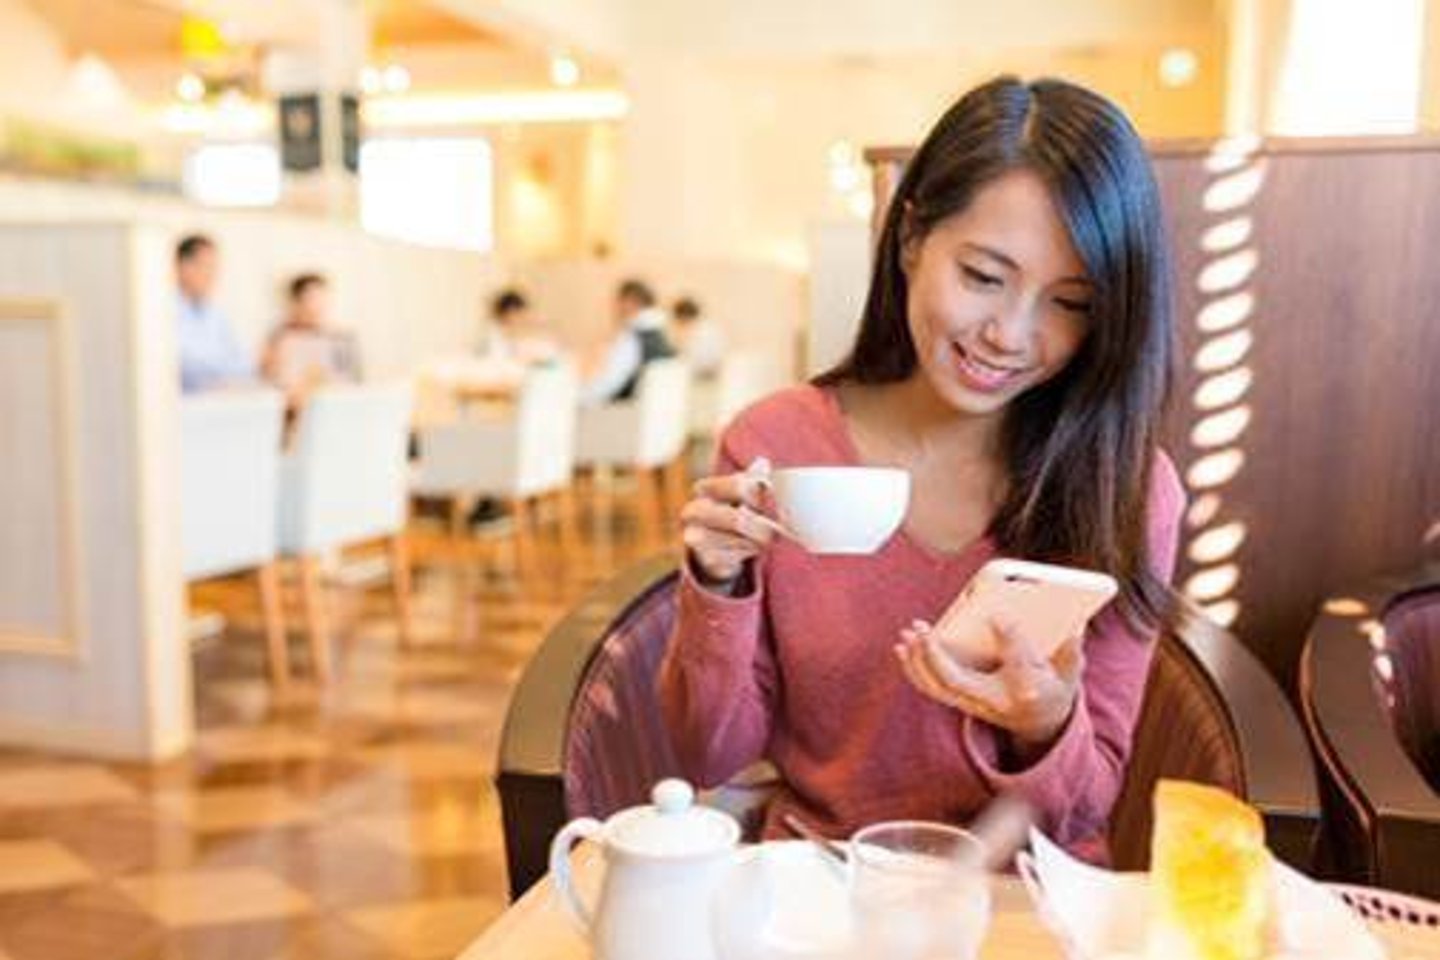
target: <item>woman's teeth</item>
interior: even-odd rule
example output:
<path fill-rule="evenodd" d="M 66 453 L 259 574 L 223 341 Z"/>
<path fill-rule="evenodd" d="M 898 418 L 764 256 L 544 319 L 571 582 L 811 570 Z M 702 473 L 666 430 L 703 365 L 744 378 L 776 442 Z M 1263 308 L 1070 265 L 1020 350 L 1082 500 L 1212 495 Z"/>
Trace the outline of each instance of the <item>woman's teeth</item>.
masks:
<path fill-rule="evenodd" d="M 1023 369 L 1004 367 L 988 363 L 975 357 L 958 344 L 953 344 L 958 360 L 958 366 L 963 378 L 974 388 L 990 391 L 1005 387 L 1025 372 Z"/>

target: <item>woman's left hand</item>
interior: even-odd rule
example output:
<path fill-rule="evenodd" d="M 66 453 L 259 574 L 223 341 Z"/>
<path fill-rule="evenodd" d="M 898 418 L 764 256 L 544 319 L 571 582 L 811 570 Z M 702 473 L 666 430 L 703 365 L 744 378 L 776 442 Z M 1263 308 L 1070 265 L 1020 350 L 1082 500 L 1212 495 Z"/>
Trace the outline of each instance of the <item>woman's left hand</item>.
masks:
<path fill-rule="evenodd" d="M 901 631 L 901 641 L 894 649 L 908 680 L 920 693 L 1010 733 L 1016 753 L 1023 759 L 1043 753 L 1063 730 L 1076 703 L 1084 667 L 1081 636 L 1069 638 L 1048 661 L 1036 653 L 1036 644 L 1010 624 L 993 622 L 1001 659 L 993 670 L 981 670 L 962 664 L 945 652 L 931 633 L 931 625 L 917 620 L 910 628 Z"/>

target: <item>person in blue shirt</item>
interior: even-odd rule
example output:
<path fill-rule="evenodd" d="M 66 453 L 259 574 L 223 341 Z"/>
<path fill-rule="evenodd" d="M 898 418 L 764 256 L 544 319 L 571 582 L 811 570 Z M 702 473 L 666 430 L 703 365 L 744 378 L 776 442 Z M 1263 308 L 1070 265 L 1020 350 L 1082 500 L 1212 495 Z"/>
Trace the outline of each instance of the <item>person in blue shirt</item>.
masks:
<path fill-rule="evenodd" d="M 227 319 L 214 303 L 212 297 L 218 270 L 218 254 L 214 242 L 208 237 L 198 234 L 185 237 L 176 247 L 178 347 L 182 391 L 188 393 L 228 386 L 250 384 L 255 381 L 255 369 L 252 359 L 237 340 Z"/>

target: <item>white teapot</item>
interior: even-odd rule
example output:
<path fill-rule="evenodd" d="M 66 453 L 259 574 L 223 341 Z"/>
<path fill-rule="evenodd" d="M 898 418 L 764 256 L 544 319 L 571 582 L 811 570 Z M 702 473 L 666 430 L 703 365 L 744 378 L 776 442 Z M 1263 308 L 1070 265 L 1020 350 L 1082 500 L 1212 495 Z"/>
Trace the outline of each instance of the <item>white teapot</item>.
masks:
<path fill-rule="evenodd" d="M 556 835 L 550 850 L 550 870 L 563 905 L 587 933 L 593 944 L 595 960 L 716 960 L 711 933 L 712 898 L 730 869 L 740 837 L 739 824 L 724 812 L 694 805 L 694 789 L 682 780 L 668 779 L 654 786 L 651 805 L 622 810 L 603 823 L 589 817 L 572 821 Z M 576 891 L 570 867 L 569 850 L 577 839 L 587 839 L 602 845 L 606 868 L 599 898 L 593 912 Z"/>

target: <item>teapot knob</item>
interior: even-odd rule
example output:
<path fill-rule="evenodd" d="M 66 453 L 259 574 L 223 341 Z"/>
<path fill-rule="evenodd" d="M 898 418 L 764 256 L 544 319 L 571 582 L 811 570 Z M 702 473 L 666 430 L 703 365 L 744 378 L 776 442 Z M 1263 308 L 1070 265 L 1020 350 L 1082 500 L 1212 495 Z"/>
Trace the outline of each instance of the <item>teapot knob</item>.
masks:
<path fill-rule="evenodd" d="M 661 814 L 679 814 L 689 809 L 694 801 L 694 790 L 687 781 L 670 777 L 657 783 L 652 790 L 651 799 L 653 804 Z"/>

